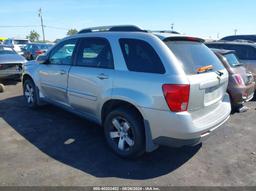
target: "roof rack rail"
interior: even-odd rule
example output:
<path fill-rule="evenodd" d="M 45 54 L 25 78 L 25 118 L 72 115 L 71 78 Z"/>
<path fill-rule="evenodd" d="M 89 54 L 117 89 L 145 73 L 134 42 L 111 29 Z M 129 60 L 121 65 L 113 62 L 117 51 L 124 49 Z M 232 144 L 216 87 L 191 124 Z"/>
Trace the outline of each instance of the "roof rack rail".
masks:
<path fill-rule="evenodd" d="M 103 26 L 88 28 L 83 29 L 78 32 L 78 34 L 84 33 L 97 32 L 147 32 L 147 31 L 142 29 L 137 26 L 133 25 L 117 25 L 115 26 Z"/>

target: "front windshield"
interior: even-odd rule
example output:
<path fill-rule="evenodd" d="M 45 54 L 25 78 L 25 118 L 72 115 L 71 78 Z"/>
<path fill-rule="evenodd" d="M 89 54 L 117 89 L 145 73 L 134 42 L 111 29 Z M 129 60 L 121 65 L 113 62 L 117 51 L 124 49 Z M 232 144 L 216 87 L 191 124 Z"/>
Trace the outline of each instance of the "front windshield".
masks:
<path fill-rule="evenodd" d="M 0 47 L 0 53 L 1 55 L 6 54 L 16 54 L 16 53 L 12 48 L 4 47 Z"/>
<path fill-rule="evenodd" d="M 227 61 L 231 67 L 234 67 L 242 65 L 241 64 L 237 58 L 235 54 L 231 53 L 229 54 L 224 55 L 224 56 L 227 60 Z"/>

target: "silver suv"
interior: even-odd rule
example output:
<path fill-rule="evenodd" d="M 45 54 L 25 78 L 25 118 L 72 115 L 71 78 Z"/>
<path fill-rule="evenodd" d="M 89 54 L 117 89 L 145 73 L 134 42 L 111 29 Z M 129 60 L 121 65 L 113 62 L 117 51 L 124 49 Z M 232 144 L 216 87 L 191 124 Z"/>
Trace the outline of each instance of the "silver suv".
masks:
<path fill-rule="evenodd" d="M 151 33 L 134 26 L 115 26 L 109 27 L 86 29 L 81 31 L 77 34 L 63 39 L 44 55 L 38 57 L 37 61 L 28 62 L 25 66 L 25 71 L 23 78 L 24 95 L 28 106 L 33 108 L 38 106 L 43 102 L 48 102 L 59 106 L 67 110 L 94 121 L 104 127 L 106 141 L 115 153 L 125 158 L 136 157 L 143 153 L 152 151 L 160 145 L 166 145 L 178 147 L 198 144 L 214 130 L 223 124 L 229 117 L 231 108 L 230 107 L 229 97 L 225 94 L 228 82 L 228 74 L 212 51 L 203 44 L 201 39 L 166 33 Z"/>

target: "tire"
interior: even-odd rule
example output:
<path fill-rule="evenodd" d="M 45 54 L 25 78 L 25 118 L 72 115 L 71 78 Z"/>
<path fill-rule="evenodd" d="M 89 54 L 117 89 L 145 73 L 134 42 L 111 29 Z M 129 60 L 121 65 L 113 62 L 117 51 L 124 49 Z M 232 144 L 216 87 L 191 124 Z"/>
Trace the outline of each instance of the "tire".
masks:
<path fill-rule="evenodd" d="M 4 92 L 5 89 L 3 84 L 0 83 L 0 93 Z"/>
<path fill-rule="evenodd" d="M 136 158 L 142 155 L 145 151 L 145 136 L 143 123 L 139 116 L 137 112 L 132 109 L 122 108 L 118 108 L 108 114 L 105 119 L 103 126 L 104 126 L 104 132 L 106 140 L 111 149 L 118 155 L 123 158 Z"/>
<path fill-rule="evenodd" d="M 23 85 L 23 94 L 26 102 L 28 106 L 28 107 L 33 108 L 37 108 L 38 106 L 38 93 L 36 87 L 34 83 L 31 79 L 27 79 L 27 81 L 26 79 Z"/>

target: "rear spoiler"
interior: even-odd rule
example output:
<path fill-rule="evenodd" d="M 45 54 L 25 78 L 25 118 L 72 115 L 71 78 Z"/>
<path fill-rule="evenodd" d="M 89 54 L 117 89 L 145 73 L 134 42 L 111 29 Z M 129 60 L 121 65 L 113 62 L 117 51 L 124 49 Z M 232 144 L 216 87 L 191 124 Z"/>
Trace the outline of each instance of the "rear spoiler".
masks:
<path fill-rule="evenodd" d="M 178 37 L 168 37 L 163 40 L 164 42 L 171 41 L 186 41 L 197 42 L 204 43 L 205 41 L 205 40 L 200 38 L 194 37 L 180 37 L 176 36 Z"/>

